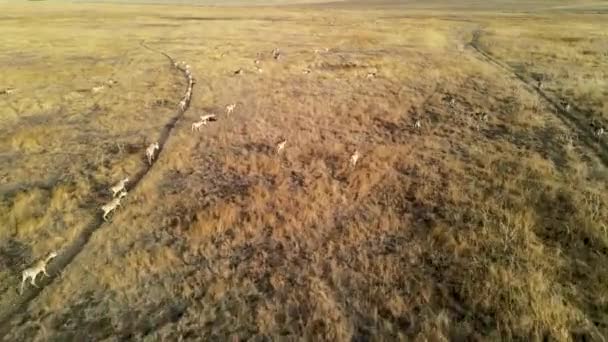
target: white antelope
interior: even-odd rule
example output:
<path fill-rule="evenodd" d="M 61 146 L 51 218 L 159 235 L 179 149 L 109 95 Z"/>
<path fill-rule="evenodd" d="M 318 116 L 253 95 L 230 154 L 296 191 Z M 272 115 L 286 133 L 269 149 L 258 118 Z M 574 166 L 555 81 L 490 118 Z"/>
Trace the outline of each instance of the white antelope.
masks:
<path fill-rule="evenodd" d="M 121 199 L 125 197 L 127 194 L 126 190 L 119 193 L 118 197 L 117 197 L 113 199 L 108 203 L 102 206 L 101 209 L 103 212 L 103 220 L 107 222 L 107 215 L 113 211 L 119 206 L 121 205 Z"/>
<path fill-rule="evenodd" d="M 182 99 L 179 103 L 179 108 L 181 111 L 185 111 L 187 105 L 187 101 L 184 99 Z"/>
<path fill-rule="evenodd" d="M 274 59 L 277 60 L 280 58 L 281 54 L 279 48 L 275 48 L 274 50 L 273 48 L 272 54 Z"/>
<path fill-rule="evenodd" d="M 126 177 L 120 181 L 115 185 L 110 188 L 110 189 L 112 192 L 113 197 L 117 197 L 115 196 L 124 190 L 125 190 L 126 183 L 129 182 L 129 179 L 130 178 Z"/>
<path fill-rule="evenodd" d="M 233 113 L 236 107 L 236 103 L 232 103 L 234 104 L 227 105 L 226 108 L 226 115 L 229 115 Z"/>
<path fill-rule="evenodd" d="M 14 88 L 7 88 L 5 89 L 1 91 L 0 90 L 0 95 L 2 94 L 9 95 L 15 92 L 17 90 Z"/>
<path fill-rule="evenodd" d="M 151 165 L 155 157 L 155 153 L 158 149 L 159 151 L 159 143 L 157 142 L 153 143 L 146 149 L 146 155 L 149 165 Z"/>
<path fill-rule="evenodd" d="M 209 121 L 215 121 L 216 116 L 214 115 L 216 114 L 207 114 L 209 115 L 200 116 L 200 121 L 192 123 L 192 131 L 197 130 L 195 131 L 200 131 L 200 129 L 203 125 L 207 125 Z"/>
<path fill-rule="evenodd" d="M 350 159 L 350 163 L 352 167 L 355 167 L 357 163 L 360 158 L 360 154 L 358 150 L 356 150 L 353 155 L 352 155 Z"/>
<path fill-rule="evenodd" d="M 285 140 L 282 141 L 277 144 L 276 152 L 277 154 L 282 153 L 280 152 L 284 149 L 287 142 L 286 138 Z"/>
<path fill-rule="evenodd" d="M 602 127 L 595 129 L 594 135 L 598 138 L 601 138 L 606 132 L 606 130 Z"/>
<path fill-rule="evenodd" d="M 421 128 L 421 122 L 420 120 L 416 120 L 414 126 L 414 128 L 419 129 Z"/>
<path fill-rule="evenodd" d="M 200 129 L 202 126 L 207 124 L 207 121 L 201 121 L 203 120 L 192 123 L 191 128 L 192 131 L 200 131 Z"/>
<path fill-rule="evenodd" d="M 101 91 L 106 87 L 103 85 L 99 85 L 101 86 L 97 86 L 92 88 L 92 92 L 96 93 Z"/>
<path fill-rule="evenodd" d="M 214 114 L 207 114 L 209 115 L 200 116 L 201 121 L 205 122 L 205 123 L 209 121 L 215 121 L 216 115 Z"/>
<path fill-rule="evenodd" d="M 38 287 L 35 282 L 36 277 L 41 273 L 46 276 L 49 277 L 49 276 L 46 270 L 46 267 L 49 261 L 57 256 L 57 252 L 51 252 L 44 260 L 40 260 L 31 267 L 26 269 L 22 273 L 22 280 L 20 288 L 20 294 L 22 294 L 25 283 L 29 278 L 31 283 L 34 287 Z"/>

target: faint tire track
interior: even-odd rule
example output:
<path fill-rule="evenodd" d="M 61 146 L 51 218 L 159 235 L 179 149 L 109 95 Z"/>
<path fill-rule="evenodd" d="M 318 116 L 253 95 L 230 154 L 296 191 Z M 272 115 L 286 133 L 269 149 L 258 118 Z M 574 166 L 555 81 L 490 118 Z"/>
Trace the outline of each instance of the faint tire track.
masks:
<path fill-rule="evenodd" d="M 96 209 L 94 219 L 87 225 L 76 239 L 67 247 L 63 249 L 58 257 L 49 264 L 48 271 L 52 276 L 39 278 L 37 283 L 39 287 L 30 287 L 21 295 L 11 298 L 14 301 L 8 303 L 7 307 L 0 309 L 0 337 L 4 339 L 13 326 L 8 325 L 15 315 L 23 311 L 31 301 L 38 297 L 45 287 L 51 284 L 61 271 L 67 267 L 84 248 L 95 231 L 102 227 L 106 223 L 103 220 Z M 165 144 L 170 136 L 172 130 L 188 109 L 190 101 L 188 101 L 185 107 L 178 109 L 177 113 L 166 123 L 161 132 L 159 140 L 159 149 L 156 157 L 151 166 L 144 162 L 144 167 L 132 177 L 132 182 L 128 185 L 126 190 L 130 191 L 138 185 L 159 159 Z M 185 70 L 179 68 L 172 57 L 166 53 L 149 47 L 142 41 L 139 45 L 153 52 L 161 54 L 168 58 L 171 63 L 171 67 L 182 73 L 188 78 Z M 161 319 L 157 324 L 163 324 L 165 319 Z"/>
<path fill-rule="evenodd" d="M 525 85 L 524 86 L 538 95 L 551 105 L 557 115 L 565 125 L 574 130 L 580 141 L 584 143 L 588 149 L 592 151 L 600 160 L 604 166 L 608 166 L 608 144 L 604 141 L 599 140 L 594 138 L 592 133 L 589 128 L 589 124 L 583 121 L 585 112 L 579 108 L 574 104 L 570 104 L 571 107 L 569 111 L 562 105 L 559 98 L 551 95 L 534 85 L 534 81 L 516 71 L 508 65 L 500 60 L 482 47 L 479 42 L 480 37 L 483 33 L 481 29 L 476 29 L 471 40 L 468 44 L 481 56 L 483 60 L 497 67 L 510 76 L 515 78 Z"/>

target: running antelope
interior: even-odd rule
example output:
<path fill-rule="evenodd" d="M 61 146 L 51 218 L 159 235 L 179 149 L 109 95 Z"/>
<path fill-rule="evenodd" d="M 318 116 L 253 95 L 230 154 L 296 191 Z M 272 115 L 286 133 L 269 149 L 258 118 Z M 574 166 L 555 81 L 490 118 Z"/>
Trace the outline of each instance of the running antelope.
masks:
<path fill-rule="evenodd" d="M 126 177 L 120 181 L 115 185 L 110 188 L 111 191 L 113 196 L 114 197 L 125 189 L 126 183 L 129 182 L 129 178 L 127 177 Z"/>
<path fill-rule="evenodd" d="M 108 203 L 102 206 L 101 209 L 103 212 L 103 220 L 107 222 L 107 215 L 113 211 L 119 206 L 121 205 L 121 200 L 127 195 L 127 191 L 123 191 L 119 193 L 118 197 L 117 197 L 113 199 Z"/>
<path fill-rule="evenodd" d="M 355 167 L 357 163 L 360 158 L 360 154 L 358 150 L 356 150 L 353 155 L 352 155 L 350 159 L 350 163 L 352 167 Z"/>
<path fill-rule="evenodd" d="M 157 142 L 153 143 L 146 149 L 146 155 L 149 165 L 151 165 L 155 157 L 155 153 L 158 149 L 159 151 L 159 143 Z"/>
<path fill-rule="evenodd" d="M 280 141 L 277 145 L 276 153 L 279 154 L 280 154 L 283 149 L 284 149 L 287 142 L 286 138 L 285 140 Z"/>
<path fill-rule="evenodd" d="M 22 295 L 25 283 L 29 278 L 31 283 L 34 287 L 38 287 L 35 282 L 37 276 L 41 273 L 49 278 L 49 275 L 46 270 L 47 265 L 49 261 L 57 256 L 57 252 L 51 252 L 44 260 L 40 260 L 31 267 L 27 269 L 22 272 L 22 280 L 20 288 L 20 293 Z"/>
<path fill-rule="evenodd" d="M 227 105 L 226 108 L 226 115 L 229 115 L 233 113 L 236 107 L 236 103 L 232 103 L 234 104 Z"/>

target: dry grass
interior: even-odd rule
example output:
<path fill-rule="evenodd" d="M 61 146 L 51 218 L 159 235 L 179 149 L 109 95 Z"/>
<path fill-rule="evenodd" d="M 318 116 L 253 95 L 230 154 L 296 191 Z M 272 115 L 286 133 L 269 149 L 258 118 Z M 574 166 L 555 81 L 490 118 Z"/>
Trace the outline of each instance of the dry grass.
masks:
<path fill-rule="evenodd" d="M 605 35 L 606 26 L 600 17 L 590 17 L 584 21 L 569 21 L 570 25 L 565 30 L 561 22 L 555 21 L 550 17 L 542 17 L 503 21 L 495 20 L 490 23 L 482 42 L 491 52 L 499 56 L 517 70 L 533 79 L 542 80 L 545 91 L 556 95 L 565 101 L 576 105 L 586 115 L 582 118 L 591 122 L 597 121 L 605 126 L 608 125 L 608 84 L 606 83 L 608 66 L 608 48 Z M 562 31 L 559 35 L 554 33 Z"/>
<path fill-rule="evenodd" d="M 144 168 L 143 151 L 174 115 L 184 84 L 163 57 L 139 46 L 141 40 L 190 64 L 198 80 L 191 107 L 177 123 L 158 160 L 106 225 L 102 225 L 70 264 L 60 271 L 51 264 L 54 280 L 1 327 L 6 340 L 144 339 L 149 340 L 305 339 L 310 340 L 603 340 L 608 331 L 608 262 L 606 170 L 601 157 L 574 132 L 537 93 L 466 45 L 481 26 L 480 45 L 518 72 L 551 74 L 548 90 L 598 114 L 606 95 L 594 87 L 586 88 L 581 80 L 592 72 L 601 83 L 601 44 L 607 44 L 602 16 L 547 13 L 540 20 L 482 12 L 473 14 L 423 11 L 308 8 L 258 9 L 104 5 L 5 7 L 0 25 L 7 38 L 0 41 L 0 64 L 12 66 L 0 70 L 1 87 L 15 87 L 16 93 L 0 96 L 0 244 L 0 312 L 4 318 L 21 300 L 16 291 L 21 269 L 51 250 L 71 246 L 90 223 L 99 219 L 98 206 L 108 200 L 107 186 Z M 216 112 L 219 119 L 193 134 L 189 125 L 206 112 Z M 110 78 L 119 82 L 95 94 L 89 90 Z M 356 167 L 349 166 L 349 158 L 356 149 L 363 155 Z M 284 137 L 288 142 L 282 155 L 275 154 L 276 143 Z M 284 58 L 273 61 L 270 51 L 280 46 Z M 224 106 L 235 101 L 238 108 L 228 117 Z M 256 71 L 253 59 L 261 59 L 262 74 Z M 553 59 L 546 58 L 551 40 Z M 330 49 L 315 55 L 315 48 Z M 232 75 L 240 67 L 244 75 Z"/>

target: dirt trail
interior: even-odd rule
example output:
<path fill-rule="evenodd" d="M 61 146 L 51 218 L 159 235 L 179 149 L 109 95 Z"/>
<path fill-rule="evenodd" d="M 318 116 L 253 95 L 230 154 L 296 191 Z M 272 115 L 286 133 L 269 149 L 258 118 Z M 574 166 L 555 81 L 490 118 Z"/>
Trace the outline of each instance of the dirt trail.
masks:
<path fill-rule="evenodd" d="M 481 29 L 476 29 L 471 40 L 468 45 L 472 47 L 484 60 L 504 71 L 510 76 L 515 78 L 522 82 L 528 89 L 534 92 L 550 104 L 558 116 L 566 126 L 572 129 L 580 141 L 600 159 L 604 166 L 608 166 L 608 144 L 604 141 L 599 140 L 595 138 L 588 122 L 583 121 L 585 117 L 590 117 L 590 113 L 585 112 L 574 104 L 570 103 L 570 109 L 567 109 L 562 103 L 561 99 L 546 92 L 536 85 L 534 80 L 516 71 L 508 65 L 492 55 L 489 51 L 485 50 L 479 43 L 479 39 L 483 32 Z"/>
<path fill-rule="evenodd" d="M 12 327 L 9 324 L 10 320 L 18 313 L 23 311 L 30 302 L 34 299 L 42 292 L 44 288 L 55 280 L 62 270 L 66 268 L 72 261 L 84 248 L 90 239 L 93 233 L 103 226 L 106 222 L 102 220 L 100 213 L 96 211 L 94 219 L 90 222 L 75 240 L 68 246 L 61 250 L 56 259 L 52 260 L 48 267 L 49 277 L 39 277 L 37 281 L 38 287 L 29 286 L 25 289 L 23 294 L 12 298 L 13 301 L 0 310 L 0 337 L 4 337 Z M 165 144 L 169 138 L 172 130 L 177 122 L 182 118 L 184 113 L 188 110 L 190 102 L 190 98 L 188 94 L 192 95 L 192 86 L 193 82 L 189 82 L 188 90 L 185 94 L 185 106 L 179 108 L 175 115 L 166 123 L 162 130 L 158 141 L 159 145 L 159 149 L 156 157 L 151 165 L 145 163 L 142 169 L 134 175 L 130 176 L 131 182 L 126 186 L 126 190 L 130 191 L 137 187 L 137 186 L 151 169 L 162 152 Z M 184 75 L 187 81 L 190 79 L 190 71 L 179 66 L 171 56 L 164 52 L 149 47 L 142 41 L 139 45 L 153 52 L 162 54 L 169 59 L 171 66 Z M 14 275 L 21 280 L 20 275 Z"/>

